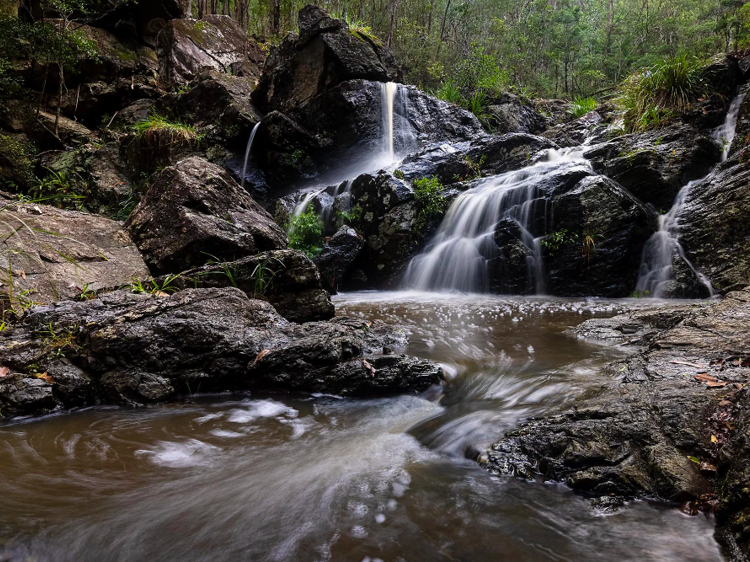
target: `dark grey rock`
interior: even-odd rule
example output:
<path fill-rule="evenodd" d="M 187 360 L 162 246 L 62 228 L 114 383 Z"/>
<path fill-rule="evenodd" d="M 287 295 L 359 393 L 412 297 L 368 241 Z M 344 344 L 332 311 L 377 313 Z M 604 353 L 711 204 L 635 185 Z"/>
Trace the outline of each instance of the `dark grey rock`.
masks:
<path fill-rule="evenodd" d="M 363 245 L 363 240 L 352 227 L 343 226 L 328 241 L 320 254 L 314 258 L 314 262 L 320 272 L 326 288 L 330 291 L 335 293 L 338 287 L 343 282 L 347 272 L 356 258 Z"/>

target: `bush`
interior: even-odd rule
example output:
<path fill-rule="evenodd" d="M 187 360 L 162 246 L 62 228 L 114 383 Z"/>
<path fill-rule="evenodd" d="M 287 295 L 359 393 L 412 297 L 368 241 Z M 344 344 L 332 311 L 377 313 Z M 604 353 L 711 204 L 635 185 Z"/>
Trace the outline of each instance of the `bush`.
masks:
<path fill-rule="evenodd" d="M 443 187 L 437 178 L 432 177 L 430 178 L 423 178 L 415 180 L 413 184 L 414 195 L 417 208 L 417 216 L 415 220 L 413 229 L 416 234 L 422 234 L 430 222 L 435 218 L 443 215 L 447 210 L 449 206 L 449 202 L 442 192 Z"/>
<path fill-rule="evenodd" d="M 171 122 L 166 118 L 158 114 L 154 113 L 146 119 L 137 122 L 131 127 L 137 136 L 145 141 L 147 145 L 155 147 L 176 146 L 192 146 L 194 143 L 199 144 L 201 136 L 197 134 L 195 128 L 184 123 L 180 122 Z"/>
<path fill-rule="evenodd" d="M 577 97 L 572 101 L 571 107 L 568 111 L 569 114 L 576 118 L 581 117 L 596 109 L 598 105 L 597 101 L 592 97 Z"/>
<path fill-rule="evenodd" d="M 314 257 L 320 253 L 324 242 L 323 237 L 323 230 L 324 226 L 322 221 L 312 209 L 309 210 L 297 216 L 292 216 L 288 232 L 289 247 L 301 251 L 310 257 Z"/>
<path fill-rule="evenodd" d="M 641 131 L 661 126 L 679 113 L 685 111 L 691 103 L 710 92 L 705 77 L 705 64 L 696 58 L 684 55 L 665 60 L 630 76 L 622 85 L 620 94 L 615 101 L 622 112 L 625 128 L 628 132 Z"/>

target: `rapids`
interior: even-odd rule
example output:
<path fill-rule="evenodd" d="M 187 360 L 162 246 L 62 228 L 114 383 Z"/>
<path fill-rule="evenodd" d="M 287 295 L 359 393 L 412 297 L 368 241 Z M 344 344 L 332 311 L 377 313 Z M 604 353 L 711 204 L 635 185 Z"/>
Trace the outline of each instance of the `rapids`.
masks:
<path fill-rule="evenodd" d="M 471 460 L 478 450 L 527 417 L 554 412 L 597 390 L 601 365 L 619 356 L 618 348 L 589 344 L 566 333 L 567 328 L 593 316 L 611 316 L 629 307 L 659 306 L 653 301 L 607 301 L 406 293 L 358 293 L 336 297 L 338 313 L 400 322 L 411 335 L 410 353 L 442 363 L 451 377 L 442 393 L 369 400 L 340 399 L 334 396 L 288 396 L 246 395 L 194 396 L 183 404 L 136 410 L 97 408 L 4 425 L 0 433 L 0 559 L 46 562 L 159 561 L 425 561 L 450 560 L 575 561 L 630 560 L 721 561 L 711 518 L 683 516 L 677 509 L 636 501 L 612 515 L 593 510 L 586 499 L 559 485 L 492 476 Z"/>

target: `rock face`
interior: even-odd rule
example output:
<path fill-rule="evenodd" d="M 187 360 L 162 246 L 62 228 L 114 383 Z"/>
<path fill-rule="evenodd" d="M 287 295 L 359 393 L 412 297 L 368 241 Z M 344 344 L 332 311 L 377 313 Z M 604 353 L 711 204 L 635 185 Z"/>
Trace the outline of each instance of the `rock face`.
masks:
<path fill-rule="evenodd" d="M 537 134 L 543 132 L 547 125 L 546 119 L 536 111 L 530 102 L 513 94 L 505 94 L 494 100 L 492 104 L 487 107 L 490 123 L 496 134 L 515 133 L 522 133 Z"/>
<path fill-rule="evenodd" d="M 190 289 L 165 297 L 131 294 L 125 291 L 109 293 L 97 299 L 81 302 L 68 301 L 33 310 L 22 323 L 0 334 L 3 366 L 10 370 L 0 381 L 0 402 L 4 415 L 39 412 L 57 407 L 100 402 L 137 405 L 166 400 L 184 393 L 255 388 L 288 391 L 330 392 L 345 395 L 379 395 L 422 390 L 443 380 L 440 367 L 402 355 L 383 355 L 384 341 L 395 335 L 381 323 L 370 325 L 362 320 L 340 318 L 333 321 L 297 325 L 282 319 L 268 302 L 248 299 L 238 288 Z M 48 375 L 34 377 L 39 371 Z"/>
<path fill-rule="evenodd" d="M 184 272 L 172 283 L 179 288 L 238 287 L 251 298 L 264 300 L 272 304 L 281 316 L 292 322 L 305 322 L 331 319 L 335 315 L 335 309 L 328 293 L 322 286 L 321 275 L 313 262 L 304 254 L 295 250 L 277 250 L 246 257 L 233 262 L 212 264 Z"/>
<path fill-rule="evenodd" d="M 322 252 L 314 258 L 314 262 L 320 272 L 325 288 L 334 293 L 337 292 L 338 287 L 343 284 L 347 273 L 363 245 L 362 239 L 352 227 L 342 226 L 328 241 Z"/>
<path fill-rule="evenodd" d="M 265 112 L 277 110 L 284 112 L 300 107 L 324 91 L 348 80 L 361 79 L 383 82 L 400 81 L 401 72 L 391 52 L 382 46 L 379 40 L 349 28 L 345 21 L 332 19 L 322 8 L 308 5 L 299 12 L 300 36 L 290 34 L 278 48 L 272 51 L 266 62 L 261 80 L 253 96 L 254 102 Z"/>
<path fill-rule="evenodd" d="M 666 211 L 670 208 L 678 191 L 690 181 L 703 178 L 720 159 L 721 150 L 711 137 L 688 125 L 674 125 L 667 128 L 643 133 L 623 136 L 603 145 L 596 146 L 585 153 L 597 171 L 620 183 L 640 199 Z"/>
<path fill-rule="evenodd" d="M 723 302 L 695 307 L 682 306 L 642 312 L 607 320 L 589 320 L 576 330 L 579 335 L 642 346 L 628 359 L 612 364 L 600 395 L 579 402 L 573 411 L 525 422 L 480 456 L 480 462 L 493 472 L 531 477 L 535 474 L 564 482 L 575 489 L 597 496 L 650 496 L 672 501 L 697 502 L 700 508 L 718 507 L 717 519 L 727 544 L 737 543 L 746 554 L 750 532 L 748 521 L 750 499 L 747 488 L 748 466 L 748 395 L 744 386 L 750 376 L 750 365 L 745 359 L 750 351 L 750 289 L 729 294 Z"/>
<path fill-rule="evenodd" d="M 186 19 L 171 19 L 159 34 L 156 52 L 158 56 L 160 80 L 170 87 L 184 85 L 204 73 L 211 71 L 249 77 L 256 81 L 260 75 L 260 69 L 264 62 L 264 56 L 261 50 L 247 39 L 245 31 L 231 17 L 213 14 L 200 20 Z"/>
<path fill-rule="evenodd" d="M 0 215 L 3 233 L 0 248 L 0 291 L 7 294 L 16 310 L 29 303 L 46 303 L 77 297 L 88 284 L 89 291 L 128 285 L 134 277 L 147 278 L 148 271 L 137 249 L 120 223 L 103 217 L 36 204 L 18 203 L 10 199 L 0 198 Z"/>
<path fill-rule="evenodd" d="M 174 273 L 201 266 L 211 259 L 230 261 L 259 252 L 286 248 L 286 235 L 269 215 L 221 168 L 198 157 L 191 157 L 161 172 L 126 222 L 127 227 L 153 274 Z"/>
<path fill-rule="evenodd" d="M 724 293 L 744 287 L 750 279 L 750 204 L 750 167 L 739 158 L 732 158 L 716 169 L 704 180 L 692 186 L 678 219 L 680 227 L 680 240 L 688 258 L 700 272 L 708 276 L 715 290 Z"/>

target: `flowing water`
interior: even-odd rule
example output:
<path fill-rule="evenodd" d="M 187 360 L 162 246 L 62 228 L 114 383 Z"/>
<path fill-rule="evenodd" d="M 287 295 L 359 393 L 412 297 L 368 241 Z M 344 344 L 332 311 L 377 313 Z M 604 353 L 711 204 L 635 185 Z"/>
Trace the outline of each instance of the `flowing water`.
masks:
<path fill-rule="evenodd" d="M 583 159 L 581 150 L 549 151 L 546 160 L 520 170 L 478 180 L 472 188 L 458 196 L 450 206 L 436 234 L 423 254 L 414 258 L 409 265 L 405 277 L 404 286 L 416 290 L 453 290 L 465 292 L 488 292 L 490 288 L 490 263 L 498 256 L 500 249 L 495 242 L 496 227 L 501 220 L 509 221 L 520 233 L 520 240 L 527 250 L 528 285 L 531 293 L 544 294 L 544 277 L 541 244 L 552 208 L 552 201 L 547 192 L 550 180 L 569 173 L 581 165 L 590 170 L 590 165 Z"/>
<path fill-rule="evenodd" d="M 0 427 L 0 560 L 48 562 L 158 561 L 473 561 L 721 561 L 710 518 L 683 516 L 677 509 L 634 501 L 616 514 L 605 515 L 591 509 L 587 501 L 562 486 L 490 475 L 468 458 L 523 419 L 570 406 L 579 396 L 596 392 L 602 364 L 620 355 L 617 349 L 578 341 L 564 330 L 592 316 L 607 316 L 622 311 L 624 302 L 405 293 L 368 293 L 337 296 L 339 312 L 401 322 L 411 334 L 409 353 L 441 362 L 451 377 L 442 393 L 369 400 L 342 399 L 332 396 L 233 395 L 192 398 L 194 402 L 139 410 L 98 408 Z M 654 301 L 638 301 L 627 306 L 655 306 Z"/>
<path fill-rule="evenodd" d="M 679 191 L 672 206 L 668 212 L 659 216 L 659 227 L 644 246 L 641 269 L 636 288 L 637 292 L 657 298 L 669 297 L 671 289 L 671 281 L 675 279 L 674 264 L 675 259 L 680 259 L 706 288 L 709 295 L 714 294 L 710 280 L 696 269 L 688 259 L 679 241 L 680 229 L 678 220 L 692 187 L 704 180 L 696 180 L 689 183 Z M 722 147 L 721 163 L 726 160 L 736 131 L 737 121 L 744 93 L 735 97 L 731 104 L 724 123 L 715 130 L 713 137 Z"/>
<path fill-rule="evenodd" d="M 253 128 L 249 137 L 244 158 L 242 171 L 241 182 L 243 189 L 245 185 L 245 179 L 247 174 L 247 170 L 248 164 L 251 154 L 253 144 L 257 131 L 260 126 L 261 122 L 259 121 Z"/>

